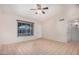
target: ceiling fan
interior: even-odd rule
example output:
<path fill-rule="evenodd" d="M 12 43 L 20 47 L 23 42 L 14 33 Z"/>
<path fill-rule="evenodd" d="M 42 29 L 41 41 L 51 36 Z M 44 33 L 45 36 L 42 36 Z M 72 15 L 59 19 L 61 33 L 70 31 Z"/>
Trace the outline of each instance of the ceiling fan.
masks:
<path fill-rule="evenodd" d="M 36 10 L 35 14 L 38 14 L 38 10 L 39 10 L 43 13 L 41 14 L 45 14 L 45 11 L 43 11 L 48 9 L 48 7 L 44 7 L 42 8 L 41 4 L 36 4 L 36 7 L 38 8 L 34 9 L 29 9 L 32 10 Z"/>

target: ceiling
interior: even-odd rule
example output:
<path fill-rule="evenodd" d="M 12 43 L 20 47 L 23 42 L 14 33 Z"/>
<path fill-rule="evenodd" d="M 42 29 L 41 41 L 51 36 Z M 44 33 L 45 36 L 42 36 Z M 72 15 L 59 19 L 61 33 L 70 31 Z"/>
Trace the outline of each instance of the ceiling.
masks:
<path fill-rule="evenodd" d="M 55 4 L 57 5 L 53 4 L 42 4 L 43 7 L 48 7 L 48 10 L 45 10 L 45 14 L 39 13 L 40 14 L 35 14 L 36 10 L 29 10 L 32 8 L 36 8 L 36 5 L 34 4 L 2 4 L 4 5 L 0 5 L 0 10 L 1 8 L 3 12 L 9 12 L 17 14 L 26 18 L 35 20 L 42 21 L 46 20 L 54 16 L 55 15 L 56 15 L 62 12 L 63 11 L 64 13 L 67 9 L 68 5 L 63 5 L 59 4 L 61 5 Z M 65 8 L 64 9 L 64 7 L 65 7 Z"/>

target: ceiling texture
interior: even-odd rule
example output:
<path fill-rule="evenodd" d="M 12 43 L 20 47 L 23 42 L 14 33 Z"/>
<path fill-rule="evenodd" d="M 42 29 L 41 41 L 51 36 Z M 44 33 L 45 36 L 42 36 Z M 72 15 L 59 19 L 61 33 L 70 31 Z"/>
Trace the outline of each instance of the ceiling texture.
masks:
<path fill-rule="evenodd" d="M 49 19 L 54 16 L 57 15 L 59 15 L 61 12 L 66 13 L 67 9 L 69 5 L 65 5 L 64 3 L 64 5 L 60 4 L 41 4 L 43 8 L 44 7 L 48 7 L 48 10 L 44 10 L 45 12 L 45 14 L 42 14 L 40 11 L 39 14 L 35 14 L 36 10 L 29 10 L 33 8 L 35 9 L 36 8 L 36 4 L 1 4 L 0 6 L 0 10 L 1 8 L 3 12 L 9 12 L 14 13 L 18 15 L 22 16 L 26 18 L 34 20 L 43 21 Z"/>

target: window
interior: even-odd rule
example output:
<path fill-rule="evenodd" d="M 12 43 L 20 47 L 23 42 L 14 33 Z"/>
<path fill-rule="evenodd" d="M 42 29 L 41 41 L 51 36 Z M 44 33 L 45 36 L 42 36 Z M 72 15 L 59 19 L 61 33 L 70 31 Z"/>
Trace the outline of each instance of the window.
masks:
<path fill-rule="evenodd" d="M 17 22 L 18 24 L 18 28 L 17 33 L 18 31 L 18 36 L 32 36 L 33 34 L 33 24 L 35 23 L 31 22 L 30 22 L 18 20 Z"/>

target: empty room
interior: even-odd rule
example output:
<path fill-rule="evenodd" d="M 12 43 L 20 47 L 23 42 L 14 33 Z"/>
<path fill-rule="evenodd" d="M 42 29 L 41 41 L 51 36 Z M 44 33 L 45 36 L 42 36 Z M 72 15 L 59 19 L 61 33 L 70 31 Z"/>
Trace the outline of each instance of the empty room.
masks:
<path fill-rule="evenodd" d="M 0 4 L 0 55 L 78 55 L 79 53 L 79 5 L 77 4 Z"/>

